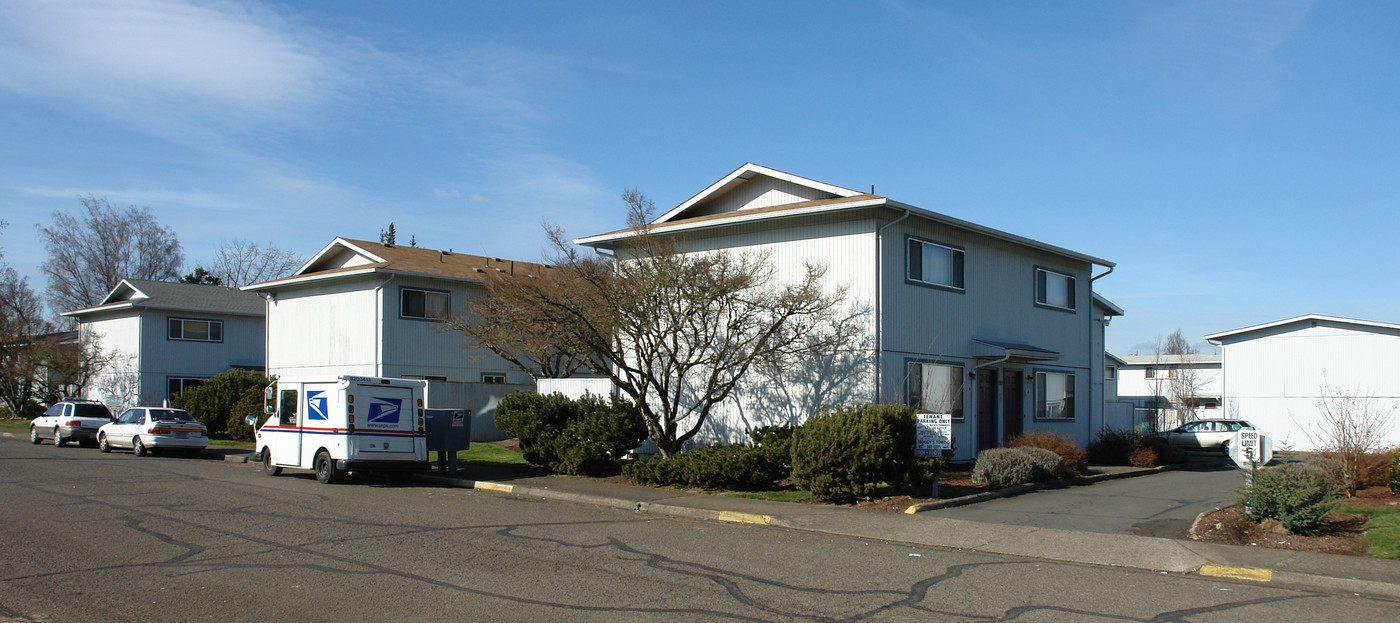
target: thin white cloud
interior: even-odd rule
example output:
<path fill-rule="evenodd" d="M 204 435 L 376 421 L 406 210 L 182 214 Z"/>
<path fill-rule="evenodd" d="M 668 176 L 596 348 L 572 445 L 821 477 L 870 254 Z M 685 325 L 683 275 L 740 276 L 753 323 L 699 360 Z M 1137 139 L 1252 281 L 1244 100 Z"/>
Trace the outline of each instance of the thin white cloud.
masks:
<path fill-rule="evenodd" d="M 191 113 L 253 115 L 279 115 L 326 98 L 338 71 L 315 51 L 315 41 L 299 39 L 278 16 L 257 6 L 226 3 L 195 4 L 178 0 L 17 0 L 0 6 L 0 87 L 23 95 L 72 99 L 96 109 L 152 120 L 168 114 L 186 118 Z"/>
<path fill-rule="evenodd" d="M 236 199 L 217 193 L 201 191 L 181 191 L 165 189 L 135 189 L 56 187 L 38 186 L 34 187 L 15 187 L 10 190 L 28 195 L 39 197 L 65 199 L 73 199 L 76 206 L 78 197 L 93 196 L 105 198 L 117 205 L 159 206 L 174 205 L 195 208 L 218 209 L 235 209 L 240 207 L 240 202 Z"/>
<path fill-rule="evenodd" d="M 461 193 L 455 189 L 449 189 L 433 188 L 433 197 L 436 199 L 457 199 L 461 197 Z"/>

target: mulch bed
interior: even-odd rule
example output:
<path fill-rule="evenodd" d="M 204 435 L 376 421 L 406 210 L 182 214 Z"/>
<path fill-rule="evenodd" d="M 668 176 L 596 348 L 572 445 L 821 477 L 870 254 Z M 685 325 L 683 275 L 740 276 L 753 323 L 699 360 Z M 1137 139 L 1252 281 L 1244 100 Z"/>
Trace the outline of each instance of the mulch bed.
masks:
<path fill-rule="evenodd" d="M 1364 555 L 1369 547 L 1364 528 L 1368 518 L 1365 514 L 1334 513 L 1327 521 L 1328 526 L 1321 534 L 1311 536 L 1271 533 L 1243 516 L 1238 506 L 1231 506 L 1206 513 L 1196 524 L 1192 536 L 1196 540 L 1218 543 L 1345 555 Z M 1355 497 L 1341 500 L 1341 506 L 1368 508 L 1400 508 L 1400 498 L 1390 492 L 1387 487 L 1370 487 L 1357 492 Z"/>

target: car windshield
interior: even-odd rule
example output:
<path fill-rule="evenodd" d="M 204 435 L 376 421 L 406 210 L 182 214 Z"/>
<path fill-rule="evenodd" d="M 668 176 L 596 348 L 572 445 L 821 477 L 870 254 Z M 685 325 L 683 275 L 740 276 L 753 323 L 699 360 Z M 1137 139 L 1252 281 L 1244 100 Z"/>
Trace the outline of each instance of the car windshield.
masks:
<path fill-rule="evenodd" d="M 97 417 L 111 419 L 112 417 L 110 410 L 105 405 L 99 404 L 75 404 L 75 415 L 79 417 Z"/>
<path fill-rule="evenodd" d="M 182 410 L 160 409 L 152 409 L 150 411 L 151 419 L 159 421 L 170 421 L 195 422 L 194 418 L 188 413 Z"/>

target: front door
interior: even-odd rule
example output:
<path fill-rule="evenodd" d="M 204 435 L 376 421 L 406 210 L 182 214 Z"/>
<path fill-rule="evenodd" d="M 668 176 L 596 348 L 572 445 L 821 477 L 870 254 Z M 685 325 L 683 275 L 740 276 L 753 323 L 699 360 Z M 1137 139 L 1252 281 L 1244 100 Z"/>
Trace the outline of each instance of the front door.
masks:
<path fill-rule="evenodd" d="M 976 382 L 977 446 L 979 452 L 998 447 L 997 427 L 998 423 L 996 376 L 996 370 L 990 369 L 977 370 Z"/>
<path fill-rule="evenodd" d="M 1003 371 L 1002 382 L 1002 424 L 1003 444 L 1012 438 L 1021 434 L 1023 430 L 1023 411 L 1022 370 L 1017 370 L 1008 369 Z"/>

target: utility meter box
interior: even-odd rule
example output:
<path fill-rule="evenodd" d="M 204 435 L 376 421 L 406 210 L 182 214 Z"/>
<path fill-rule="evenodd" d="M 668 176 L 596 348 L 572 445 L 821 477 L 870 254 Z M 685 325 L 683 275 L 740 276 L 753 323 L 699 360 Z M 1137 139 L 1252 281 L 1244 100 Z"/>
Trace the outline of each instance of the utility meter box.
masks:
<path fill-rule="evenodd" d="M 427 450 L 438 452 L 455 452 L 469 449 L 471 437 L 471 413 L 464 409 L 425 409 Z"/>

